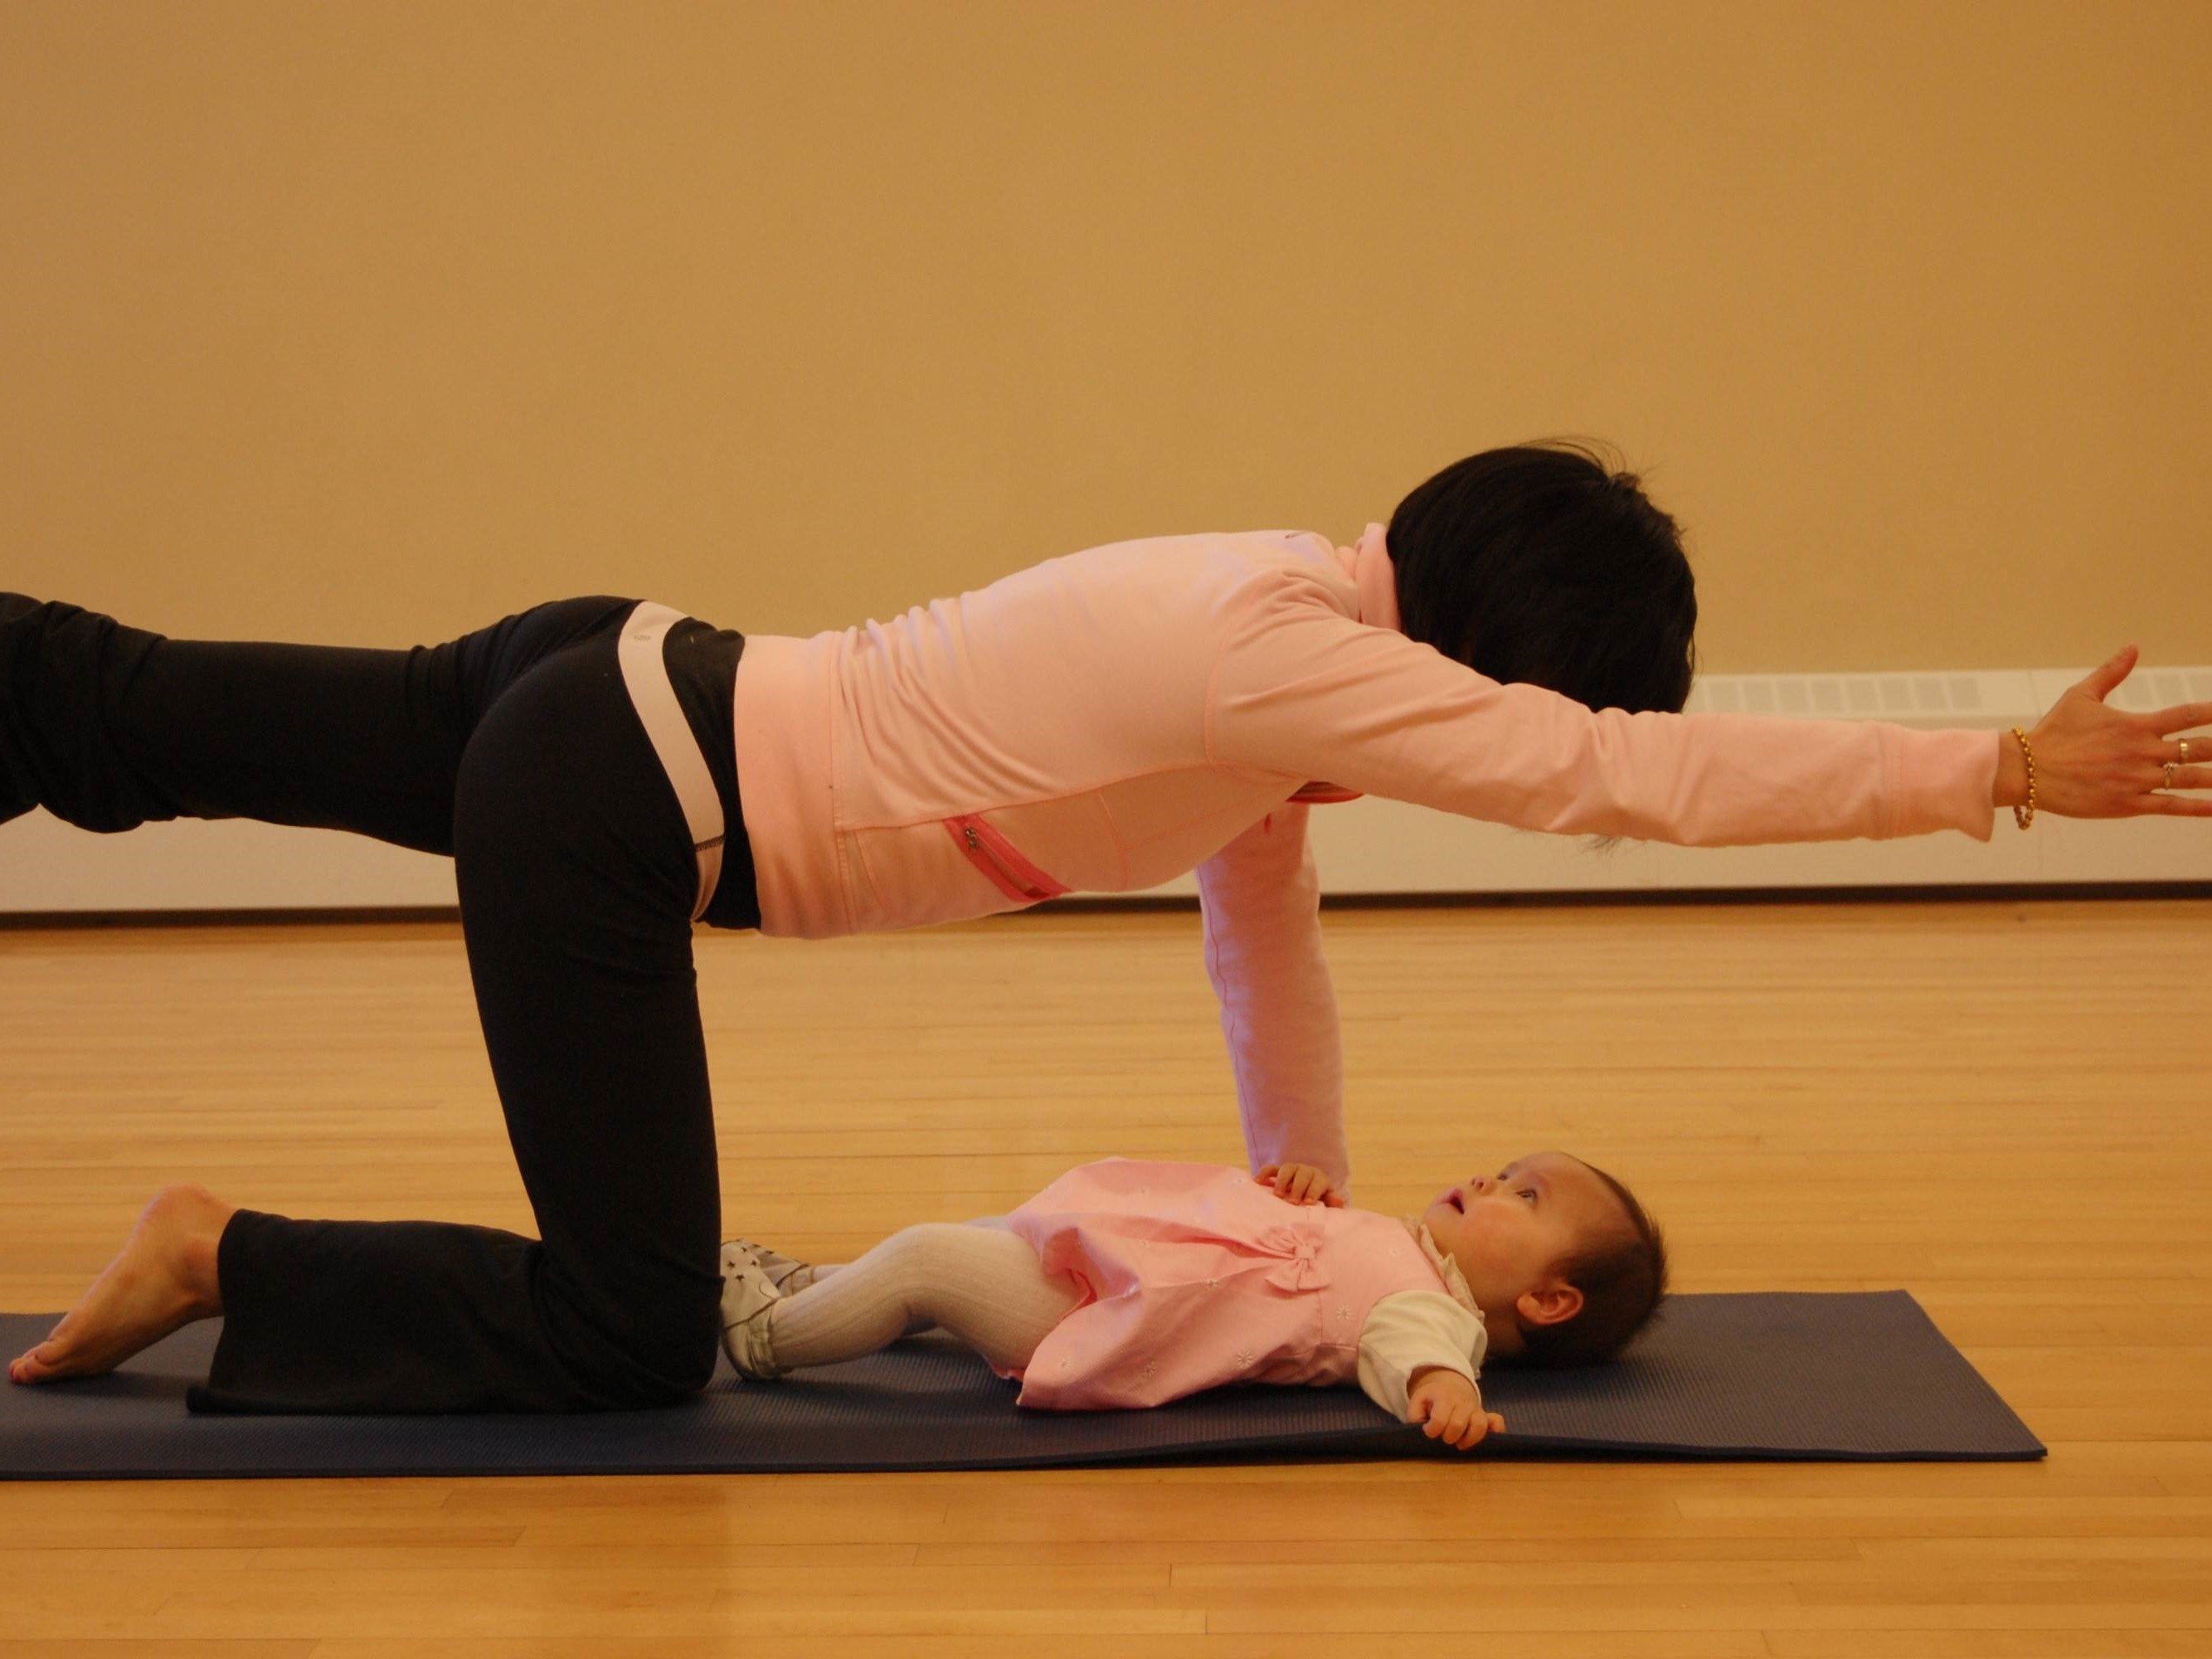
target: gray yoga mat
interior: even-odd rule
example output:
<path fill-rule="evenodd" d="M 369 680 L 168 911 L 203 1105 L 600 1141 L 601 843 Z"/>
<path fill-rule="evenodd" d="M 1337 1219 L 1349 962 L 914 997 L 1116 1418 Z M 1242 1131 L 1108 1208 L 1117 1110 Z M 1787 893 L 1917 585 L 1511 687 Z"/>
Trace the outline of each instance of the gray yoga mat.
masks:
<path fill-rule="evenodd" d="M 1904 1291 L 1839 1294 L 1784 1292 L 1681 1295 L 1616 1363 L 1557 1373 L 1493 1366 L 1483 1378 L 1484 1399 L 1510 1425 L 1471 1453 L 1444 1447 L 1377 1407 L 1355 1388 L 1231 1387 L 1139 1412 L 1055 1413 L 1018 1408 L 1015 1385 L 941 1331 L 908 1339 L 880 1353 L 764 1384 L 741 1382 L 723 1361 L 708 1391 L 678 1406 L 635 1412 L 551 1415 L 252 1416 L 188 1413 L 185 1390 L 204 1376 L 221 1322 L 187 1326 L 106 1376 L 24 1388 L 0 1379 L 0 1478 L 70 1479 L 725 1473 L 1036 1467 L 1122 1462 L 1506 1456 L 1839 1460 L 2024 1460 L 2046 1450 Z M 0 1315 L 0 1347 L 9 1358 L 45 1339 L 60 1315 Z"/>

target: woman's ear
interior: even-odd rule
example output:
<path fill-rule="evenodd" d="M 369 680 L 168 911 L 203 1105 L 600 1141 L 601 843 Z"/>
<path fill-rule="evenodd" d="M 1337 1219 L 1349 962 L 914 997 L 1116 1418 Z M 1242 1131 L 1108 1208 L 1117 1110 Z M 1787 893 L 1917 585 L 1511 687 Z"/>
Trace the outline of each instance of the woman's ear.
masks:
<path fill-rule="evenodd" d="M 1571 1319 L 1581 1311 L 1584 1302 L 1583 1292 L 1576 1286 L 1556 1279 L 1542 1287 L 1523 1293 L 1515 1303 L 1515 1314 L 1523 1326 L 1549 1326 Z"/>

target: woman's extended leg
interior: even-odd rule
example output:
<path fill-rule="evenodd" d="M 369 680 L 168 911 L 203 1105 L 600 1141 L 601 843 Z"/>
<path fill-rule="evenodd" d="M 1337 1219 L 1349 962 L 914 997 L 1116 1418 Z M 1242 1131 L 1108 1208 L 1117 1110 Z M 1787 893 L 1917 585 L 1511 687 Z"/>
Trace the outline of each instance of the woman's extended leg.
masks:
<path fill-rule="evenodd" d="M 961 1224 L 923 1224 L 906 1228 L 795 1295 L 772 1304 L 766 1312 L 773 1364 L 786 1369 L 828 1364 L 877 1351 L 913 1331 L 940 1325 L 998 1365 L 1021 1367 L 1061 1318 L 1088 1300 L 1088 1291 L 1069 1274 L 1047 1274 L 1028 1241 L 1007 1231 Z"/>
<path fill-rule="evenodd" d="M 248 817 L 276 823 L 349 830 L 422 851 L 453 853 L 454 789 L 462 756 L 483 711 L 532 665 L 565 645 L 617 628 L 636 600 L 598 595 L 543 604 L 437 647 L 380 649 L 267 642 L 175 640 L 66 603 L 0 592 L 0 824 L 39 805 L 79 828 L 109 833 L 175 817 Z"/>

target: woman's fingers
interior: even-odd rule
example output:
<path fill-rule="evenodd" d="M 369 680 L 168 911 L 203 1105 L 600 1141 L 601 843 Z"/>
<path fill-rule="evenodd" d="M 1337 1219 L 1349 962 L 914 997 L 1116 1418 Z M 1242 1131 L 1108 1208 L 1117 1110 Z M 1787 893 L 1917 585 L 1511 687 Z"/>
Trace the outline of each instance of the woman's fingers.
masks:
<path fill-rule="evenodd" d="M 2090 672 L 2075 688 L 2101 702 L 2125 678 L 2135 665 L 2138 655 L 2138 647 L 2130 644 L 2122 647 L 2114 656 Z"/>
<path fill-rule="evenodd" d="M 1254 1175 L 1255 1182 L 1271 1185 L 1276 1195 L 1293 1203 L 1306 1204 L 1328 1200 L 1332 1191 L 1328 1176 L 1318 1168 L 1296 1164 L 1280 1165 L 1270 1164 Z M 1340 1206 L 1342 1201 L 1340 1198 L 1334 1201 Z"/>
<path fill-rule="evenodd" d="M 2212 704 L 2180 704 L 2154 715 L 2134 715 L 2109 707 L 2099 699 L 2117 683 L 2116 671 L 2133 659 L 2132 647 L 2072 688 L 2052 706 L 2031 735 L 2039 805 L 2057 815 L 2077 817 L 2117 817 L 2151 813 L 2193 817 L 2209 816 L 2197 803 L 2168 792 L 2212 788 L 2212 734 L 2191 739 L 2188 763 L 2181 763 L 2181 740 L 2160 733 L 2212 715 Z"/>
<path fill-rule="evenodd" d="M 2170 740 L 2178 738 L 2197 727 L 2212 726 L 2212 702 L 2198 702 L 2176 706 L 2154 712 L 2144 718 L 2160 736 Z M 2209 733 L 2201 740 L 2191 738 L 2192 755 L 2202 754 L 2212 757 L 2212 733 Z"/>
<path fill-rule="evenodd" d="M 2212 801 L 2184 796 L 2152 793 L 2142 797 L 2140 810 L 2148 813 L 2179 816 L 2212 817 Z"/>

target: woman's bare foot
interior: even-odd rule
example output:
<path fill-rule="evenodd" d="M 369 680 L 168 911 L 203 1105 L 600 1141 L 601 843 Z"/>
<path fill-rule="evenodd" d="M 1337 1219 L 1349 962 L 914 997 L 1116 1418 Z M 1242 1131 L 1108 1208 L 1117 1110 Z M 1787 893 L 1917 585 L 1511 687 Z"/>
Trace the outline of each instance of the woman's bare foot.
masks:
<path fill-rule="evenodd" d="M 216 1246 L 234 1207 L 196 1184 L 166 1187 L 149 1203 L 120 1252 L 46 1340 L 9 1365 L 9 1376 L 15 1383 L 32 1384 L 67 1377 L 100 1376 L 187 1323 L 222 1312 L 216 1268 Z"/>

